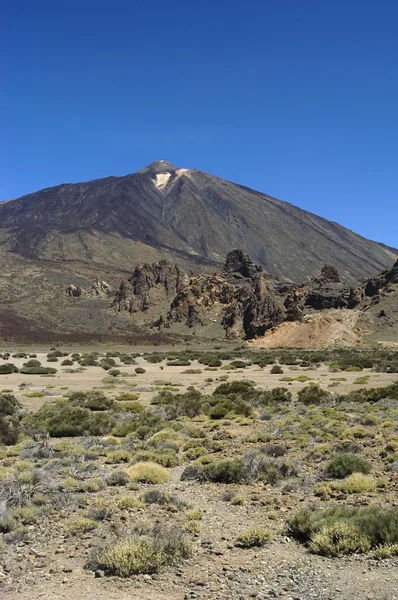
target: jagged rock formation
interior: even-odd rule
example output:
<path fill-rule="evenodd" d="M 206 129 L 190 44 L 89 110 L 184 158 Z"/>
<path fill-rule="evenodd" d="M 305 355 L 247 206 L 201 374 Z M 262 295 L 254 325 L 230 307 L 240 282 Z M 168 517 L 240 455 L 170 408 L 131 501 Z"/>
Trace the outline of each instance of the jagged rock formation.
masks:
<path fill-rule="evenodd" d="M 66 292 L 70 297 L 80 297 L 82 294 L 82 290 L 80 287 L 73 284 L 71 284 L 67 287 Z"/>
<path fill-rule="evenodd" d="M 209 275 L 189 276 L 181 271 L 177 265 L 173 265 L 164 260 L 157 263 L 137 266 L 129 279 L 121 283 L 120 288 L 115 297 L 114 304 L 117 311 L 127 311 L 131 313 L 147 312 L 150 317 L 165 302 L 169 303 L 169 309 L 150 321 L 155 328 L 170 328 L 176 323 L 181 323 L 190 328 L 212 322 L 221 322 L 226 332 L 227 337 L 251 337 L 259 335 L 282 318 L 282 304 L 270 284 L 271 278 L 263 272 L 261 268 L 254 265 L 248 255 L 237 249 L 228 254 L 224 269 L 221 275 Z"/>
<path fill-rule="evenodd" d="M 360 308 L 371 285 L 379 290 L 388 288 L 389 282 L 398 282 L 398 263 L 389 271 L 383 272 L 378 278 L 374 278 L 364 286 L 348 286 L 342 282 L 337 268 L 326 264 L 318 276 L 299 285 L 281 282 L 255 265 L 247 254 L 240 250 L 233 250 L 227 256 L 224 268 L 220 274 L 187 275 L 176 265 L 164 260 L 151 265 L 147 264 L 137 266 L 130 277 L 122 282 L 114 300 L 116 310 L 142 316 L 144 323 L 159 330 L 172 329 L 178 324 L 188 329 L 220 325 L 229 339 L 251 339 L 263 336 L 268 331 L 285 322 L 301 322 L 315 313 L 331 310 Z"/>
<path fill-rule="evenodd" d="M 116 293 L 114 303 L 117 311 L 121 311 L 126 310 L 131 313 L 135 313 L 139 311 L 147 311 L 153 306 L 155 306 L 165 300 L 170 302 L 175 296 L 183 290 L 186 283 L 186 276 L 177 264 L 171 264 L 165 259 L 157 263 L 140 265 L 136 266 L 131 276 L 126 280 L 122 281 L 119 289 Z"/>
<path fill-rule="evenodd" d="M 370 297 L 374 297 L 379 294 L 379 292 L 384 290 L 390 284 L 398 284 L 398 259 L 390 270 L 386 270 L 376 277 L 369 279 L 366 283 L 364 290 L 365 296 Z"/>
<path fill-rule="evenodd" d="M 111 286 L 107 282 L 103 281 L 97 276 L 96 280 L 92 284 L 90 289 L 88 290 L 74 284 L 70 284 L 66 289 L 67 295 L 73 298 L 90 295 L 101 297 L 101 296 L 106 297 L 111 296 L 112 292 Z"/>
<path fill-rule="evenodd" d="M 105 296 L 109 295 L 113 292 L 112 291 L 111 287 L 107 282 L 103 281 L 97 276 L 96 280 L 93 283 L 90 292 L 95 295 L 98 296 L 105 295 Z"/>

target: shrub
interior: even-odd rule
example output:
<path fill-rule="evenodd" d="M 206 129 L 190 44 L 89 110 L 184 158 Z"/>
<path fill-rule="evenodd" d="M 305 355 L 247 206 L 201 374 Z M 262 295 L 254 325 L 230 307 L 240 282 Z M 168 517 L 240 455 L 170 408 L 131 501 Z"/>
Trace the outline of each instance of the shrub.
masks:
<path fill-rule="evenodd" d="M 273 374 L 283 374 L 284 371 L 283 370 L 279 365 L 275 365 L 271 368 L 270 373 Z"/>
<path fill-rule="evenodd" d="M 109 575 L 116 575 L 120 577 L 129 577 L 136 574 L 143 573 L 149 574 L 157 572 L 162 565 L 162 557 L 160 552 L 154 545 L 152 541 L 144 538 L 135 537 L 119 541 L 109 547 L 98 556 L 98 563 L 96 566 L 102 569 Z"/>
<path fill-rule="evenodd" d="M 91 355 L 87 355 L 85 356 L 84 356 L 79 360 L 79 364 L 82 366 L 98 366 L 98 363 L 95 356 Z"/>
<path fill-rule="evenodd" d="M 118 450 L 115 450 L 108 453 L 105 459 L 105 463 L 112 464 L 124 463 L 128 463 L 131 459 L 131 455 L 129 451 L 127 450 L 122 449 Z"/>
<path fill-rule="evenodd" d="M 66 531 L 67 535 L 76 537 L 80 537 L 86 533 L 95 529 L 98 525 L 94 520 L 86 518 L 82 516 L 77 516 L 69 520 L 66 527 Z"/>
<path fill-rule="evenodd" d="M 301 389 L 298 393 L 298 398 L 300 402 L 306 405 L 312 404 L 317 405 L 326 400 L 330 397 L 330 393 L 326 390 L 324 390 L 317 384 L 311 384 Z"/>
<path fill-rule="evenodd" d="M 48 367 L 23 367 L 20 369 L 20 373 L 23 374 L 40 375 L 55 374 L 57 371 L 57 369 Z"/>
<path fill-rule="evenodd" d="M 96 436 L 103 435 L 110 431 L 112 424 L 109 414 L 102 412 L 92 412 L 88 409 L 68 405 L 63 401 L 46 404 L 34 414 L 27 417 L 23 422 L 29 427 L 40 430 L 44 428 L 53 437 L 71 437 L 84 435 L 86 433 Z"/>
<path fill-rule="evenodd" d="M 385 559 L 393 557 L 398 556 L 398 543 L 396 544 L 385 544 L 378 547 L 376 549 L 373 555 L 375 559 Z"/>
<path fill-rule="evenodd" d="M 324 527 L 312 536 L 309 546 L 311 550 L 315 553 L 327 556 L 339 556 L 356 553 L 364 553 L 369 551 L 371 547 L 371 540 L 352 523 L 336 521 Z"/>
<path fill-rule="evenodd" d="M 236 541 L 235 545 L 242 548 L 260 547 L 265 545 L 271 538 L 271 534 L 268 530 L 261 528 L 253 528 L 247 530 L 240 534 Z"/>
<path fill-rule="evenodd" d="M 228 459 L 204 465 L 199 474 L 199 478 L 204 481 L 208 481 L 220 483 L 225 483 L 229 484 L 234 483 L 240 483 L 247 480 L 247 473 L 242 461 L 239 459 Z"/>
<path fill-rule="evenodd" d="M 193 553 L 190 545 L 181 531 L 175 528 L 166 528 L 159 526 L 154 528 L 145 536 L 136 536 L 117 541 L 101 552 L 91 566 L 96 569 L 102 569 L 109 575 L 116 575 L 122 577 L 127 577 L 141 573 L 156 573 L 161 567 L 178 563 L 182 559 L 188 558 Z"/>
<path fill-rule="evenodd" d="M 121 371 L 118 369 L 110 369 L 108 372 L 110 376 L 115 377 L 121 375 Z"/>
<path fill-rule="evenodd" d="M 134 463 L 141 462 L 153 462 L 161 465 L 164 467 L 174 467 L 178 465 L 178 459 L 173 449 L 161 449 L 158 451 L 150 451 L 142 450 L 135 453 L 132 459 Z"/>
<path fill-rule="evenodd" d="M 115 470 L 107 477 L 106 481 L 107 485 L 112 486 L 125 486 L 130 480 L 130 479 L 126 472 L 121 470 Z"/>
<path fill-rule="evenodd" d="M 138 508 L 142 508 L 145 506 L 144 505 L 137 497 L 133 496 L 122 496 L 117 499 L 117 505 L 119 509 L 124 510 L 129 510 Z"/>
<path fill-rule="evenodd" d="M 142 483 L 156 484 L 160 484 L 165 483 L 169 480 L 169 474 L 167 469 L 158 464 L 154 462 L 139 462 L 135 464 L 127 469 L 127 473 L 132 480 Z"/>
<path fill-rule="evenodd" d="M 228 413 L 233 411 L 234 405 L 233 403 L 227 400 L 217 403 L 209 412 L 209 417 L 212 419 L 216 420 L 223 419 Z"/>
<path fill-rule="evenodd" d="M 146 370 L 145 369 L 141 367 L 137 367 L 136 369 L 135 367 L 135 373 L 138 374 L 142 374 L 146 373 Z"/>
<path fill-rule="evenodd" d="M 332 477 L 339 478 L 344 478 L 353 473 L 360 473 L 369 474 L 372 468 L 371 464 L 363 458 L 354 454 L 341 452 L 336 454 L 330 461 L 327 467 L 327 471 Z"/>
<path fill-rule="evenodd" d="M 41 362 L 40 361 L 35 359 L 32 359 L 23 364 L 24 367 L 39 367 L 41 366 Z"/>
<path fill-rule="evenodd" d="M 87 392 L 75 392 L 68 395 L 69 403 L 73 405 L 88 409 L 92 411 L 103 411 L 108 410 L 114 407 L 114 400 L 105 396 L 103 392 L 94 390 Z"/>
<path fill-rule="evenodd" d="M 331 525 L 344 523 L 354 526 L 356 532 L 370 540 L 369 548 L 375 548 L 381 545 L 398 543 L 398 508 L 384 509 L 377 506 L 360 507 L 338 506 L 322 511 L 312 511 L 306 508 L 301 510 L 288 520 L 289 531 L 293 536 L 307 543 L 314 541 L 314 536 L 319 532 L 327 533 L 324 541 L 317 539 L 318 546 L 312 546 L 313 551 L 322 551 L 322 547 L 328 548 L 331 538 L 333 542 L 333 529 L 328 529 Z M 344 542 L 338 547 L 340 553 Z M 348 530 L 347 537 L 351 538 Z M 358 549 L 357 551 L 366 551 Z M 355 532 L 353 534 L 355 540 Z"/>
<path fill-rule="evenodd" d="M 9 364 L 4 364 L 6 365 L 0 365 L 0 375 L 3 374 L 7 375 L 16 372 L 18 372 L 17 368 L 13 365 Z"/>
<path fill-rule="evenodd" d="M 244 394 L 248 392 L 253 390 L 253 383 L 249 381 L 245 380 L 239 381 L 234 381 L 227 383 L 220 384 L 214 391 L 213 394 L 215 396 L 219 395 L 228 396 L 234 394 Z"/>
<path fill-rule="evenodd" d="M 136 413 L 144 412 L 145 410 L 144 406 L 138 402 L 136 401 L 117 401 L 116 408 L 123 412 Z"/>
<path fill-rule="evenodd" d="M 344 492 L 349 494 L 354 493 L 363 493 L 372 491 L 376 488 L 376 483 L 373 477 L 362 473 L 354 472 L 341 482 L 340 489 Z"/>
<path fill-rule="evenodd" d="M 99 521 L 103 521 L 109 519 L 112 515 L 113 509 L 111 504 L 103 498 L 98 498 L 90 507 L 88 511 L 88 516 L 89 520 Z"/>

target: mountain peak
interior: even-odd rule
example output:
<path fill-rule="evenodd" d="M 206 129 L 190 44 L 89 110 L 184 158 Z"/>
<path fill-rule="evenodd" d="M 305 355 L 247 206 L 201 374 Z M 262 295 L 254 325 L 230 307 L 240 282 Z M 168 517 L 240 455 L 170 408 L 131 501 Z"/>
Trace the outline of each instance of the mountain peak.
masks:
<path fill-rule="evenodd" d="M 169 172 L 174 172 L 179 169 L 169 162 L 165 160 L 158 160 L 160 161 L 155 161 L 148 165 L 138 171 L 138 173 L 148 173 L 153 174 Z"/>

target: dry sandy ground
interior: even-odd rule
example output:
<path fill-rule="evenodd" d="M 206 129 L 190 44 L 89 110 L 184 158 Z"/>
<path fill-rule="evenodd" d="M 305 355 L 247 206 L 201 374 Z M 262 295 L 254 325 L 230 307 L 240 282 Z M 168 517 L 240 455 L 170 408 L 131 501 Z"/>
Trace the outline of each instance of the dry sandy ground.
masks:
<path fill-rule="evenodd" d="M 287 387 L 294 395 L 302 388 L 310 383 L 318 383 L 327 390 L 331 384 L 330 392 L 343 394 L 362 387 L 384 387 L 397 380 L 396 374 L 376 373 L 365 369 L 361 372 L 351 372 L 331 373 L 325 365 L 315 369 L 307 369 L 283 366 L 284 375 L 270 374 L 271 364 L 263 369 L 254 364 L 242 370 L 227 371 L 218 369 L 214 371 L 205 370 L 205 366 L 193 360 L 190 367 L 170 367 L 163 363 L 150 364 L 142 357 L 138 357 L 135 365 L 116 365 L 123 374 L 114 379 L 114 386 L 104 383 L 103 379 L 110 376 L 101 367 L 86 367 L 84 371 L 79 373 L 67 373 L 73 367 L 62 367 L 59 363 L 47 363 L 46 352 L 37 352 L 37 358 L 42 364 L 57 368 L 58 372 L 53 376 L 24 375 L 22 374 L 0 375 L 0 390 L 11 390 L 26 409 L 35 411 L 47 401 L 63 396 L 68 391 L 89 390 L 94 388 L 106 390 L 111 395 L 127 390 L 139 393 L 139 400 L 148 405 L 160 382 L 173 384 L 176 390 L 184 391 L 189 385 L 212 392 L 219 383 L 218 378 L 227 375 L 229 381 L 239 379 L 253 380 L 259 387 L 267 390 L 280 386 Z M 282 381 L 284 377 L 294 378 L 304 374 L 310 378 L 308 382 Z M 369 376 L 368 383 L 359 385 L 354 383 L 357 378 L 365 375 Z M 21 367 L 25 360 L 11 358 L 9 362 Z M 189 369 L 200 369 L 201 373 L 193 374 L 183 373 Z M 135 374 L 136 367 L 142 367 L 147 371 L 143 374 Z M 35 392 L 44 394 L 44 397 L 28 397 Z M 130 347 L 129 351 L 133 353 L 136 349 Z M 213 382 L 205 382 L 209 378 L 213 378 Z"/>

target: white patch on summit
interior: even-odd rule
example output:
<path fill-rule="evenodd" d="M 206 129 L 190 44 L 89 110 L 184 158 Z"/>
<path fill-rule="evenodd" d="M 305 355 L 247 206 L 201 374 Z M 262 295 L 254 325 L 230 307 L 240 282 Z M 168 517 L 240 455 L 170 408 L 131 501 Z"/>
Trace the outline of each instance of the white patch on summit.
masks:
<path fill-rule="evenodd" d="M 166 186 L 171 176 L 172 175 L 168 172 L 164 172 L 166 173 L 159 173 L 155 175 L 155 179 L 153 180 L 156 186 L 161 190 L 163 190 Z"/>

